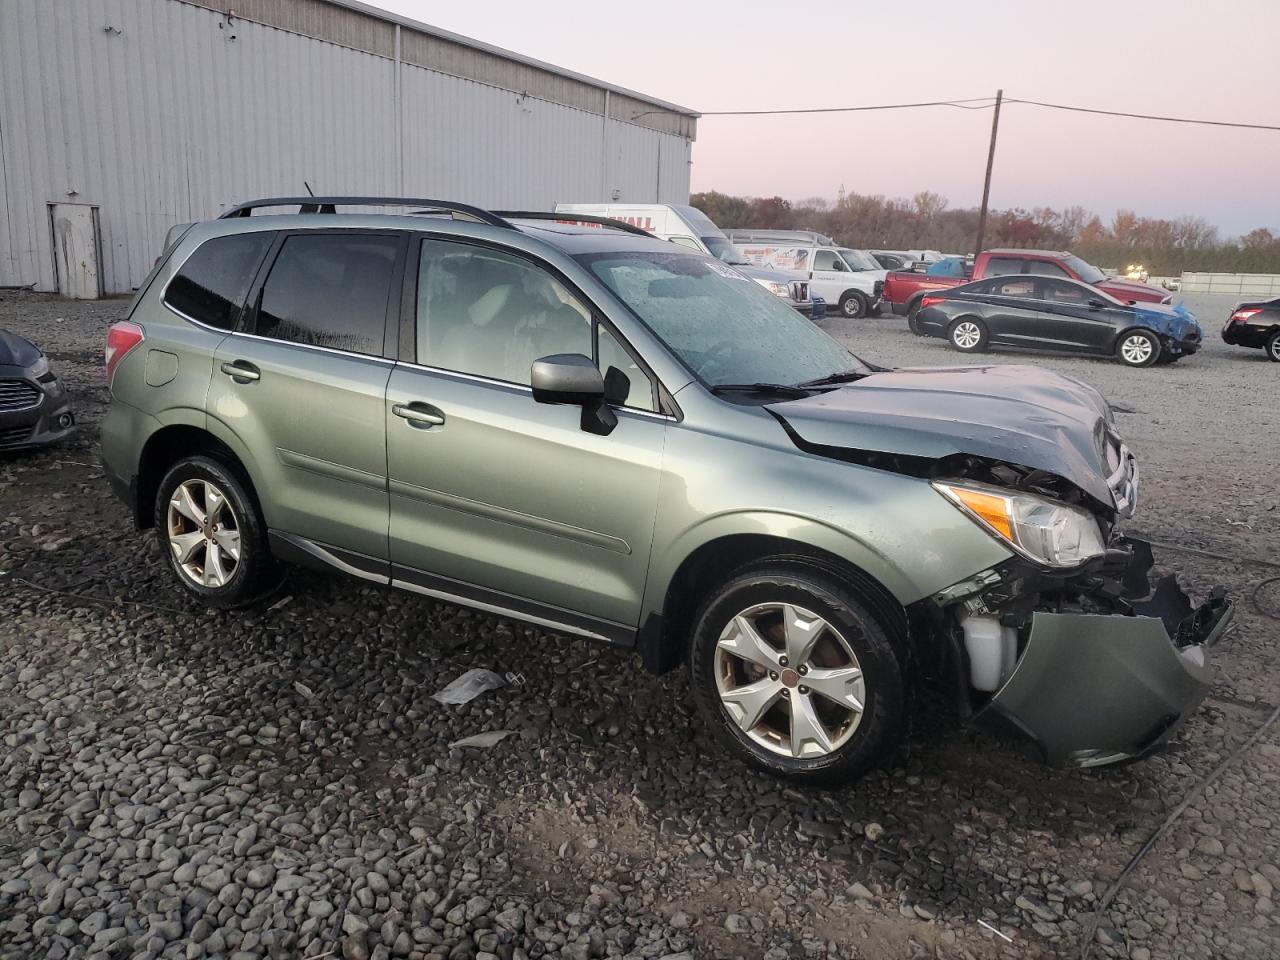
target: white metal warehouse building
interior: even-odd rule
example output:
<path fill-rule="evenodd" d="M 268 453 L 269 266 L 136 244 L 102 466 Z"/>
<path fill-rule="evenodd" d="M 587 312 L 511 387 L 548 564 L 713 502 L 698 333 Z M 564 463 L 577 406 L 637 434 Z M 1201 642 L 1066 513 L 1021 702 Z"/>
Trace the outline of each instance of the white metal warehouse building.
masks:
<path fill-rule="evenodd" d="M 697 113 L 349 0 L 3 0 L 0 20 L 0 285 L 83 295 L 128 292 L 145 278 L 172 224 L 216 216 L 235 203 L 261 196 L 316 194 L 409 196 L 458 200 L 492 208 L 549 210 L 558 201 L 688 202 L 690 157 Z"/>

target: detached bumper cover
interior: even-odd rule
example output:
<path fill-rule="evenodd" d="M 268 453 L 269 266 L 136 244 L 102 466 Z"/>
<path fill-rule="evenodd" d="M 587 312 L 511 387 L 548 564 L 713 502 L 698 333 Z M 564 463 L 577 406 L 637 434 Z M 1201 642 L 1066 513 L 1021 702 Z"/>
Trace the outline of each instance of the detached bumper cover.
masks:
<path fill-rule="evenodd" d="M 987 727 L 1016 731 L 1027 737 L 1047 763 L 1098 766 L 1140 758 L 1159 749 L 1194 711 L 1209 688 L 1212 673 L 1207 654 L 1233 618 L 1233 605 L 1219 592 L 1196 609 L 1171 576 L 1160 581 L 1150 599 L 1132 604 L 1133 615 L 1035 612 L 1024 650 L 1011 676 L 974 719 Z"/>

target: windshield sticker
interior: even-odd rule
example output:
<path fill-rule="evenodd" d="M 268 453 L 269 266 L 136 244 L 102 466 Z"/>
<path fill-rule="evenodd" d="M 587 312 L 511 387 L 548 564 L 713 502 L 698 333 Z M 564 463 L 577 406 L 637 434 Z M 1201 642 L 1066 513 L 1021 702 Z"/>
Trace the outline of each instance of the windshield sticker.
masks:
<path fill-rule="evenodd" d="M 710 270 L 728 279 L 752 282 L 750 279 L 730 266 L 718 260 L 708 260 L 704 265 Z"/>

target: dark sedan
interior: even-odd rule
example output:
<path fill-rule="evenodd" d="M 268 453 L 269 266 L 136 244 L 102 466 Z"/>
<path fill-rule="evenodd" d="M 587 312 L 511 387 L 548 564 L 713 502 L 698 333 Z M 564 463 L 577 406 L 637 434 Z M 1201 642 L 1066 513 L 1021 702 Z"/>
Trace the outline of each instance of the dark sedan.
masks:
<path fill-rule="evenodd" d="M 955 350 L 971 353 L 997 347 L 1043 352 L 1112 357 L 1127 365 L 1140 367 L 1158 363 L 1169 363 L 1198 351 L 1204 334 L 1194 316 L 1184 307 L 1150 303 L 1125 303 L 1094 287 L 1071 279 L 1023 274 L 989 278 L 926 294 L 911 327 L 915 334 L 948 339 Z"/>
<path fill-rule="evenodd" d="M 1263 348 L 1271 361 L 1280 362 L 1280 297 L 1267 301 L 1247 302 L 1238 304 L 1229 317 L 1222 331 L 1222 339 L 1229 344 L 1253 348 Z"/>
<path fill-rule="evenodd" d="M 50 367 L 45 355 L 31 342 L 14 334 L 0 330 L 0 451 L 39 446 L 62 439 L 74 429 L 75 420 L 68 394 Z"/>

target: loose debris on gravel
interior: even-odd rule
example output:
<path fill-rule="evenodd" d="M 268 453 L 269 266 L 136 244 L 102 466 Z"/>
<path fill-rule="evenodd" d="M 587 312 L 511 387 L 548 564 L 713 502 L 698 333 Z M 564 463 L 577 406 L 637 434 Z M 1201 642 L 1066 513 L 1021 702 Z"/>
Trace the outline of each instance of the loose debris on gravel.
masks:
<path fill-rule="evenodd" d="M 31 958 L 531 958 L 1074 957 L 1105 888 L 1188 789 L 1259 724 L 1280 695 L 1280 625 L 1244 604 L 1218 655 L 1215 691 L 1167 752 L 1141 765 L 1093 773 L 1042 769 L 1004 744 L 958 730 L 941 704 L 922 697 L 911 738 L 888 767 L 845 791 L 798 791 L 724 761 L 691 715 L 683 673 L 653 679 L 629 655 L 430 601 L 298 571 L 265 603 L 233 614 L 202 609 L 174 587 L 151 538 L 134 533 L 98 469 L 95 429 L 106 399 L 100 371 L 102 332 L 124 303 L 78 304 L 0 293 L 0 324 L 38 341 L 76 393 L 85 427 L 70 444 L 0 462 L 0 958 Z M 1274 730 L 1195 803 L 1135 872 L 1101 921 L 1093 955 L 1119 958 L 1280 956 L 1280 738 Z M 1273 429 L 1240 442 L 1237 399 L 1275 388 L 1274 369 L 1221 353 L 1138 374 L 1084 361 L 1052 362 L 1144 412 L 1121 420 L 1144 465 L 1143 533 L 1233 556 L 1278 556 L 1275 483 L 1257 481 L 1280 447 Z M 915 340 L 891 319 L 833 326 L 869 358 L 892 363 L 954 363 L 944 345 Z M 1220 580 L 1242 598 L 1264 569 L 1168 553 L 1161 559 L 1201 592 Z M 441 705 L 431 695 L 473 667 L 524 675 L 465 704 Z M 465 738 L 488 734 L 487 748 L 465 748 Z"/>

